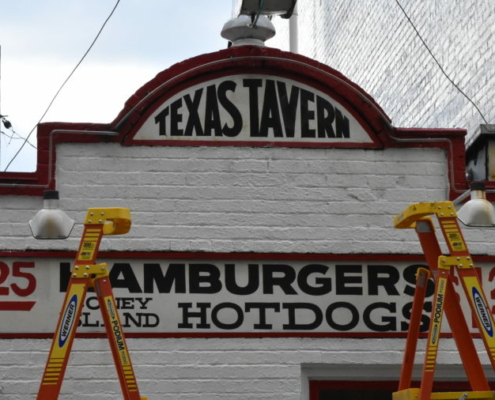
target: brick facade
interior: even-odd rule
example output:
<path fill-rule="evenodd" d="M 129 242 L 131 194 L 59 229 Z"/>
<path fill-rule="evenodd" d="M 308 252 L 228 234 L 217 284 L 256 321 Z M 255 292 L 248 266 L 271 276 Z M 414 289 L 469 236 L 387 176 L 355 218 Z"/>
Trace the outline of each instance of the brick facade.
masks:
<path fill-rule="evenodd" d="M 232 57 L 272 56 L 276 64 L 287 58 L 287 64 L 307 63 L 338 79 L 329 86 L 338 93 L 342 102 L 356 95 L 351 106 L 370 119 L 370 133 L 383 141 L 377 148 L 205 146 L 122 145 L 123 139 L 58 136 L 53 165 L 45 165 L 47 154 L 39 158 L 44 175 L 51 166 L 61 198 L 61 207 L 80 223 L 68 241 L 39 242 L 31 238 L 27 221 L 41 205 L 40 189 L 1 187 L 0 248 L 5 258 L 12 252 L 19 255 L 75 250 L 82 232 L 81 223 L 88 207 L 129 207 L 133 215 L 133 226 L 129 234 L 104 239 L 100 250 L 119 252 L 179 252 L 225 254 L 235 253 L 284 254 L 302 257 L 316 254 L 354 256 L 418 255 L 421 249 L 413 232 L 393 230 L 392 218 L 412 202 L 445 200 L 462 177 L 463 153 L 458 150 L 464 132 L 456 130 L 401 130 L 391 127 L 376 115 L 378 107 L 370 111 L 371 100 L 344 77 L 309 60 L 272 50 L 234 49 L 204 57 L 208 61 L 228 60 Z M 366 339 L 334 335 L 306 336 L 294 335 L 257 337 L 241 334 L 219 337 L 137 337 L 128 341 L 142 396 L 152 399 L 216 400 L 220 399 L 307 400 L 309 379 L 333 379 L 348 380 L 358 376 L 365 380 L 397 380 L 402 359 L 403 339 L 396 336 L 386 338 L 376 334 Z M 100 398 L 121 399 L 119 387 L 106 338 L 76 339 L 60 399 L 85 400 Z M 0 339 L 0 395 L 7 400 L 17 400 L 35 397 L 50 345 L 49 339 Z M 127 103 L 125 113 L 171 76 L 190 65 L 186 62 L 164 73 L 138 91 Z M 447 365 L 439 374 L 450 377 L 461 377 L 460 361 L 451 340 L 446 340 L 442 362 Z M 47 153 L 49 132 L 60 124 L 44 124 L 38 133 L 42 136 L 40 151 Z M 484 252 L 487 238 L 474 236 L 474 252 Z M 134 124 L 149 113 L 143 105 L 129 121 Z M 67 127 L 99 131 L 109 127 L 80 125 Z M 123 124 L 122 131 L 132 132 L 133 128 Z"/>
<path fill-rule="evenodd" d="M 437 0 L 428 2 L 404 0 L 400 3 L 428 46 L 447 74 L 480 109 L 486 121 L 475 108 L 445 77 L 395 1 L 348 1 L 342 0 L 332 1 L 298 0 L 299 53 L 333 67 L 361 86 L 376 99 L 390 117 L 394 126 L 415 127 L 458 127 L 468 130 L 468 142 L 479 133 L 479 124 L 492 123 L 495 117 L 495 70 L 492 62 L 495 48 L 495 13 L 489 1 L 475 1 L 453 2 L 446 0 Z M 279 33 L 267 45 L 288 49 L 288 22 L 277 17 L 274 22 Z"/>

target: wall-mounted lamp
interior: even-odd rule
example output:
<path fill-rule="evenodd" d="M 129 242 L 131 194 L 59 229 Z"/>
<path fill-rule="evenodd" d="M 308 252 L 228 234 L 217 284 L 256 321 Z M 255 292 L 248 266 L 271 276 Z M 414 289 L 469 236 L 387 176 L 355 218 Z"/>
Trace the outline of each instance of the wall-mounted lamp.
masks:
<path fill-rule="evenodd" d="M 272 16 L 280 16 L 283 18 L 290 18 L 294 11 L 297 0 L 234 0 L 233 5 L 233 18 L 225 24 L 220 35 L 229 41 L 229 45 L 236 46 L 248 45 L 257 46 L 264 46 L 264 42 L 275 35 L 275 28 L 270 20 Z"/>
<path fill-rule="evenodd" d="M 242 14 L 253 16 L 257 14 L 273 16 L 271 15 L 278 15 L 284 18 L 290 18 L 294 10 L 297 0 L 234 0 L 234 16 L 236 17 Z"/>
<path fill-rule="evenodd" d="M 464 225 L 474 227 L 495 227 L 495 210 L 492 204 L 486 199 L 486 188 L 484 182 L 472 182 L 470 188 L 471 199 L 464 204 L 457 212 L 458 218 Z"/>
<path fill-rule="evenodd" d="M 57 190 L 49 190 L 44 191 L 43 202 L 43 207 L 29 222 L 32 234 L 37 239 L 65 239 L 69 237 L 74 225 L 74 220 L 68 217 L 67 214 L 58 208 L 59 194 Z"/>

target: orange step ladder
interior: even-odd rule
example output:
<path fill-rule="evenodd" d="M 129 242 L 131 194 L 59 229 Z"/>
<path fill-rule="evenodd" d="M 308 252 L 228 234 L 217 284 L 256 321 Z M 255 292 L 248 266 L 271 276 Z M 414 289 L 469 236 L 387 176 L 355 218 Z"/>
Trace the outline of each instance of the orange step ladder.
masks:
<path fill-rule="evenodd" d="M 109 277 L 109 272 L 106 264 L 96 264 L 97 253 L 103 235 L 115 235 L 128 233 L 131 225 L 131 217 L 129 209 L 123 208 L 90 208 L 87 213 L 84 225 L 84 230 L 64 301 L 37 397 L 38 400 L 56 400 L 59 396 L 79 320 L 87 292 L 90 287 L 94 288 L 103 318 L 107 337 L 109 341 L 124 400 L 144 400 L 148 398 L 140 396 L 137 383 L 116 305 Z"/>
<path fill-rule="evenodd" d="M 447 202 L 418 203 L 413 204 L 394 218 L 394 227 L 400 229 L 412 228 L 416 231 L 430 270 L 418 269 L 416 287 L 398 391 L 393 394 L 393 400 L 422 400 L 495 399 L 495 393 L 491 391 L 459 301 L 454 290 L 451 273 L 456 270 L 485 346 L 493 369 L 495 370 L 495 323 L 473 262 L 461 231 L 453 203 Z M 472 390 L 467 392 L 432 393 L 433 382 L 441 333 L 440 335 L 444 311 L 447 318 L 469 382 Z M 417 344 L 420 331 L 420 323 L 427 283 L 431 273 L 435 283 L 435 290 L 420 388 L 411 388 L 412 373 Z M 435 231 L 432 215 L 436 217 L 450 254 L 443 256 Z"/>

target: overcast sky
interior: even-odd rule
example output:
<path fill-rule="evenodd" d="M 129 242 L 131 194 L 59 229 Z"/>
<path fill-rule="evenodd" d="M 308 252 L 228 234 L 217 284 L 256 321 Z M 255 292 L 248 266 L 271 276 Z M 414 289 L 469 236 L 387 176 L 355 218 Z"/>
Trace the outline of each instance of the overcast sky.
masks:
<path fill-rule="evenodd" d="M 84 122 L 111 122 L 123 107 L 124 103 L 135 91 L 161 71 L 180 61 L 205 53 L 213 52 L 227 47 L 227 41 L 220 36 L 221 28 L 232 16 L 232 0 L 122 0 L 91 51 L 61 92 L 43 121 Z M 1 61 L 0 102 L 0 114 L 7 116 L 17 134 L 26 137 L 39 120 L 57 91 L 87 50 L 118 0 L 0 0 L 1 13 L 0 28 Z M 9 137 L 12 132 L 3 128 L 0 143 L 0 168 L 3 172 L 23 140 Z M 27 144 L 7 171 L 34 171 L 36 167 L 36 149 Z M 28 142 L 36 147 L 36 129 Z"/>

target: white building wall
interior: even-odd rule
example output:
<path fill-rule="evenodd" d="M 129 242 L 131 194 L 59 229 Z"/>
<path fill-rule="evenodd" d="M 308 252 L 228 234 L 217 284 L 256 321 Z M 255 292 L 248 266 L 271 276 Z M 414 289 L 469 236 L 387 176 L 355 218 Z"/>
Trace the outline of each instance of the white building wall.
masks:
<path fill-rule="evenodd" d="M 79 224 L 68 241 L 40 242 L 30 238 L 27 221 L 41 205 L 40 197 L 1 196 L 1 248 L 16 250 L 76 250 L 82 230 L 81 223 L 88 207 L 129 207 L 133 215 L 133 227 L 128 235 L 105 237 L 100 250 L 133 251 L 187 251 L 285 253 L 420 253 L 415 232 L 393 230 L 391 218 L 414 201 L 445 200 L 448 183 L 445 152 L 437 149 L 401 149 L 369 150 L 207 147 L 122 147 L 116 144 L 64 144 L 57 147 L 57 187 L 60 191 L 61 205 Z M 307 399 L 309 378 L 346 379 L 398 379 L 404 343 L 403 339 L 281 338 L 170 339 L 129 339 L 128 343 L 142 394 L 152 399 L 256 399 L 260 400 Z M 120 389 L 106 339 L 76 339 L 61 397 L 68 400 L 121 399 Z M 0 396 L 6 400 L 33 398 L 37 392 L 51 340 L 0 340 Z M 459 376 L 460 362 L 450 340 L 445 340 L 446 350 L 440 357 L 441 362 L 455 369 L 448 377 Z"/>
<path fill-rule="evenodd" d="M 404 127 L 432 127 L 445 128 L 456 127 L 468 129 L 468 141 L 478 133 L 480 124 L 493 122 L 495 118 L 495 70 L 492 65 L 495 49 L 495 11 L 490 1 L 463 1 L 437 0 L 433 1 L 401 0 L 401 4 L 423 39 L 446 73 L 477 106 L 483 115 L 484 119 L 472 104 L 450 83 L 432 57 L 395 1 L 373 0 L 352 1 L 340 0 L 332 1 L 298 0 L 299 36 L 299 53 L 315 59 L 336 69 L 358 84 L 374 98 L 391 118 L 394 125 Z M 277 35 L 266 44 L 288 50 L 288 21 L 276 18 Z"/>
<path fill-rule="evenodd" d="M 388 149 L 384 150 L 271 148 L 198 147 L 122 147 L 117 144 L 79 145 L 58 145 L 56 175 L 61 207 L 79 222 L 83 221 L 86 209 L 93 207 L 129 207 L 133 216 L 133 226 L 130 233 L 124 236 L 104 238 L 101 250 L 249 252 L 268 253 L 419 253 L 419 248 L 409 233 L 392 229 L 393 216 L 403 210 L 410 202 L 443 200 L 447 198 L 448 179 L 445 151 L 437 149 Z M 1 196 L 0 201 L 5 212 L 0 247 L 14 250 L 47 249 L 47 242 L 31 238 L 27 221 L 42 204 L 41 197 Z M 48 242 L 51 248 L 76 250 L 83 227 L 79 224 L 68 241 Z"/>

